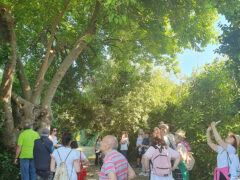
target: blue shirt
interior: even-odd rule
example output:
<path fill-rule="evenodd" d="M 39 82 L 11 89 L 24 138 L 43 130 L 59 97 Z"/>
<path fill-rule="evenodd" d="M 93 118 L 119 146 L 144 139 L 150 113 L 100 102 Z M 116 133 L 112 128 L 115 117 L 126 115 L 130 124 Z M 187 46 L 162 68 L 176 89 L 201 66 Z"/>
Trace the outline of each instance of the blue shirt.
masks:
<path fill-rule="evenodd" d="M 39 139 L 35 140 L 34 145 L 33 153 L 35 166 L 36 170 L 45 171 L 50 171 L 50 166 L 51 158 L 50 154 L 52 153 L 53 145 L 52 141 L 51 141 L 47 138 L 49 137 L 43 136 Z"/>

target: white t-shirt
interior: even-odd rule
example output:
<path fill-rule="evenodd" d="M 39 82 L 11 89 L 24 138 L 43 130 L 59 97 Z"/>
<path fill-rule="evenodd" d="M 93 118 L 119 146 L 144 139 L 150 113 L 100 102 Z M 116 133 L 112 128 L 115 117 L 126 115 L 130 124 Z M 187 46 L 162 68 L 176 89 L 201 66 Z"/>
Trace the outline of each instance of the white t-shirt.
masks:
<path fill-rule="evenodd" d="M 122 138 L 121 141 L 126 141 L 126 143 L 122 144 L 121 145 L 120 150 L 128 150 L 128 146 L 129 142 L 128 138 Z"/>
<path fill-rule="evenodd" d="M 58 143 L 57 137 L 52 137 L 54 136 L 50 135 L 49 138 L 53 143 L 53 145 L 57 145 Z"/>
<path fill-rule="evenodd" d="M 70 154 L 69 155 L 65 163 L 66 163 L 66 165 L 68 173 L 70 180 L 76 180 L 77 178 L 77 174 L 74 166 L 73 163 L 74 160 L 79 160 L 80 158 L 80 151 L 75 150 L 70 148 L 65 147 L 61 147 L 55 150 L 54 151 L 52 155 L 56 161 L 57 167 L 59 166 L 61 162 L 65 160 L 68 154 Z M 86 158 L 86 156 L 81 151 L 81 158 L 83 162 Z M 59 156 L 60 154 L 60 158 Z"/>
<path fill-rule="evenodd" d="M 138 135 L 137 141 L 136 142 L 136 146 L 142 145 L 143 139 L 142 135 Z"/>
<path fill-rule="evenodd" d="M 168 155 L 169 161 L 171 161 L 171 159 L 177 159 L 179 157 L 179 153 L 171 148 L 169 146 L 166 150 Z M 174 180 L 174 177 L 173 179 L 172 174 L 170 176 L 166 177 L 162 177 L 155 175 L 152 173 L 151 172 L 151 176 L 150 180 Z M 152 157 L 155 151 L 155 148 L 151 146 L 149 148 L 144 155 L 150 160 Z M 160 148 L 160 146 L 156 146 L 159 148 Z"/>
<path fill-rule="evenodd" d="M 226 151 L 220 146 L 218 146 L 217 164 L 217 167 L 220 168 L 228 167 L 230 165 L 230 161 L 229 163 L 227 153 L 228 152 L 229 157 L 232 162 L 232 158 L 233 159 L 235 152 L 236 154 L 236 150 L 232 145 L 228 144 L 227 147 L 227 151 Z"/>
<path fill-rule="evenodd" d="M 136 146 L 142 145 L 143 141 L 143 139 L 142 135 L 138 135 L 137 141 L 136 142 Z M 138 151 L 141 151 L 142 150 L 141 146 L 139 149 L 138 147 Z"/>

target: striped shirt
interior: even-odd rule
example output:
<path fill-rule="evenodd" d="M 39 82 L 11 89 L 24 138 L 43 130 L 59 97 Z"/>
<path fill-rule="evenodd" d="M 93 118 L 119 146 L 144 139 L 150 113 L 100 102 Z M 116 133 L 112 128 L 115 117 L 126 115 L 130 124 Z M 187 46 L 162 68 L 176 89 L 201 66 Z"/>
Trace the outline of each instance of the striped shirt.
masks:
<path fill-rule="evenodd" d="M 128 166 L 129 166 L 128 162 L 124 156 L 122 154 L 115 150 L 113 150 L 106 154 L 103 165 L 101 169 L 99 180 L 108 180 L 108 175 L 111 171 L 112 172 L 116 173 L 117 179 L 118 180 L 127 180 L 127 176 Z"/>

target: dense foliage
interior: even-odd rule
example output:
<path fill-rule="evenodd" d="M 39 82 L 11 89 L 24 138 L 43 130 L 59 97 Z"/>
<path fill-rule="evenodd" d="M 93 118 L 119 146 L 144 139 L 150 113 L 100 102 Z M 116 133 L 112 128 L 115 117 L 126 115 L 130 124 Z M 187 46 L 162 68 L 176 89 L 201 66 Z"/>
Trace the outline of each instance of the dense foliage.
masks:
<path fill-rule="evenodd" d="M 206 144 L 206 130 L 211 121 L 222 120 L 219 129 L 224 138 L 229 130 L 239 134 L 239 89 L 240 85 L 239 28 L 239 0 L 226 1 L 202 0 L 184 0 L 169 1 L 147 0 L 109 0 L 97 1 L 89 0 L 81 1 L 77 0 L 67 1 L 62 0 L 42 1 L 38 0 L 33 2 L 12 0 L 3 0 L 0 4 L 1 11 L 9 9 L 14 20 L 14 31 L 16 35 L 16 52 L 18 62 L 22 62 L 22 66 L 18 64 L 16 71 L 18 76 L 14 76 L 12 89 L 8 89 L 13 92 L 37 109 L 41 106 L 49 106 L 53 115 L 52 125 L 58 128 L 60 133 L 68 131 L 73 133 L 75 138 L 79 140 L 79 130 L 85 130 L 80 132 L 80 144 L 85 145 L 92 145 L 97 135 L 112 134 L 120 138 L 122 130 L 129 131 L 130 141 L 130 153 L 134 153 L 137 128 L 141 128 L 151 132 L 160 120 L 170 124 L 172 132 L 180 128 L 187 132 L 187 139 L 192 147 L 197 161 L 195 167 L 191 173 L 191 177 L 202 177 L 198 179 L 211 179 L 216 160 L 216 156 Z M 203 47 L 217 39 L 215 29 L 213 28 L 217 13 L 224 14 L 230 25 L 222 25 L 223 34 L 218 38 L 221 45 L 217 51 L 229 57 L 222 60 L 217 60 L 211 64 L 205 65 L 199 74 L 194 72 L 192 76 L 178 84 L 171 80 L 172 75 L 179 72 L 175 55 L 188 48 Z M 35 86 L 45 57 L 51 33 L 51 28 L 66 2 L 70 2 L 67 6 L 66 12 L 59 21 L 55 31 L 49 58 L 50 63 L 43 78 L 45 84 L 41 87 Z M 12 164 L 13 156 L 10 150 L 3 148 L 0 152 L 1 169 L 5 169 L 4 174 L 0 175 L 6 179 L 14 179 L 13 175 L 18 174 L 18 168 Z M 13 47 L 6 43 L 7 35 L 1 25 L 0 50 L 0 69 L 7 73 L 7 62 L 11 62 Z M 18 132 L 22 123 L 27 117 L 21 116 L 31 108 L 26 109 L 24 113 L 21 110 L 22 104 L 12 98 L 13 102 L 9 107 L 13 125 L 9 135 Z M 0 111 L 0 125 L 1 139 L 2 141 L 4 122 L 3 115 L 8 113 Z M 33 91 L 31 99 L 24 94 L 26 89 Z M 21 87 L 24 79 L 28 83 L 28 88 Z M 67 62 L 68 68 L 61 70 L 71 55 L 71 61 Z M 71 53 L 80 46 L 84 47 L 80 51 Z M 3 87 L 2 74 L 0 70 L 0 81 Z M 39 96 L 33 96 L 35 91 L 40 91 Z M 34 119 L 37 123 L 39 119 L 33 114 Z M 48 87 L 54 87 L 52 92 Z M 9 79 L 5 78 L 5 83 Z"/>
<path fill-rule="evenodd" d="M 137 128 L 142 128 L 148 131 L 152 132 L 153 127 L 157 125 L 160 120 L 170 124 L 173 133 L 180 128 L 187 132 L 187 140 L 192 147 L 197 163 L 190 175 L 200 177 L 204 179 L 211 179 L 216 162 L 216 155 L 208 146 L 206 142 L 206 129 L 212 121 L 222 121 L 218 128 L 223 138 L 225 138 L 229 130 L 237 134 L 239 133 L 239 123 L 238 107 L 235 102 L 237 94 L 237 90 L 233 79 L 232 78 L 232 73 L 229 69 L 225 59 L 220 60 L 216 59 L 212 64 L 208 64 L 204 66 L 199 74 L 193 73 L 193 76 L 180 84 L 173 83 L 170 79 L 170 75 L 163 70 L 157 69 L 145 69 L 139 66 L 121 66 L 122 61 L 118 64 L 111 62 L 106 67 L 105 73 L 97 74 L 97 78 L 93 80 L 82 95 L 80 99 L 84 100 L 85 105 L 77 103 L 71 105 L 72 109 L 58 113 L 56 122 L 62 131 L 61 125 L 66 130 L 66 124 L 72 123 L 68 128 L 75 127 L 76 130 L 85 128 L 86 134 L 81 133 L 81 141 L 82 145 L 92 145 L 97 134 L 112 134 L 116 136 L 120 139 L 122 130 L 128 130 L 130 139 L 130 156 L 134 161 L 136 134 Z M 62 119 L 61 116 L 67 112 L 72 112 L 68 114 L 69 118 Z M 88 121 L 87 125 L 85 117 Z M 80 114 L 76 112 L 83 112 Z"/>

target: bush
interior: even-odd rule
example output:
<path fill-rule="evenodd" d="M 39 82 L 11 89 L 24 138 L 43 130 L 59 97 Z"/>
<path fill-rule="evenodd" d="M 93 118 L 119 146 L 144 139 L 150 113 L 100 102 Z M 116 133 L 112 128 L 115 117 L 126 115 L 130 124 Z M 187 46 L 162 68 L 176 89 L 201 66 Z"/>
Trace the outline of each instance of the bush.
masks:
<path fill-rule="evenodd" d="M 3 127 L 3 122 L 4 122 L 3 118 L 3 114 L 0 109 L 0 148 L 1 146 L 0 151 L 0 180 L 16 180 L 20 179 L 20 173 L 19 166 L 17 166 L 13 164 L 15 155 L 14 156 L 14 152 L 5 148 L 2 141 L 1 141 L 4 137 L 2 133 Z"/>
<path fill-rule="evenodd" d="M 0 180 L 16 180 L 20 179 L 20 173 L 19 166 L 17 166 L 13 164 L 14 160 L 14 153 L 10 151 L 6 150 L 4 150 L 3 151 L 4 147 L 1 152 L 0 153 L 0 167 L 1 171 L 0 176 Z M 1 146 L 2 148 L 2 145 Z"/>

